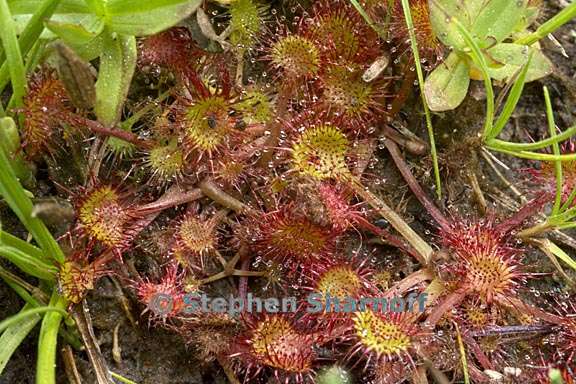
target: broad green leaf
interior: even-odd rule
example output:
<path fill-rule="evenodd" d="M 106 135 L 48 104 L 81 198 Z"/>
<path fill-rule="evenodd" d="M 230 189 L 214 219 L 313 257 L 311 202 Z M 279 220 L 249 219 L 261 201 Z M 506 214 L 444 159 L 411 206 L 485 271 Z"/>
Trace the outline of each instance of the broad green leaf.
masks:
<path fill-rule="evenodd" d="M 483 6 L 473 23 L 471 28 L 467 28 L 480 42 L 484 42 L 488 39 L 492 39 L 497 42 L 501 42 L 513 32 L 525 13 L 527 0 L 470 0 L 479 3 L 483 3 Z M 481 48 L 486 47 L 480 43 Z"/>
<path fill-rule="evenodd" d="M 33 14 L 41 4 L 43 0 L 8 0 L 9 6 L 13 15 L 18 15 Z M 57 14 L 72 14 L 76 13 L 80 14 L 84 13 L 85 14 L 91 12 L 84 1 L 85 0 L 61 0 L 55 12 Z"/>
<path fill-rule="evenodd" d="M 549 59 L 536 47 L 531 47 L 510 43 L 501 43 L 488 50 L 486 55 L 499 65 L 489 68 L 489 73 L 492 78 L 499 81 L 508 81 L 526 64 L 531 53 L 533 56 L 526 77 L 526 82 L 530 82 L 544 77 L 553 72 L 553 65 Z"/>
<path fill-rule="evenodd" d="M 193 13 L 201 3 L 201 0 L 150 0 L 146 1 L 136 0 L 111 0 L 107 2 L 107 24 L 112 31 L 123 34 L 137 36 L 141 36 L 154 34 L 173 26 Z"/>
<path fill-rule="evenodd" d="M 467 46 L 453 22 L 449 22 L 452 17 L 457 18 L 464 27 L 479 40 L 480 47 L 488 47 L 493 41 L 501 42 L 512 33 L 525 15 L 527 0 L 430 0 L 430 16 L 433 29 L 441 41 L 448 46 L 462 50 Z"/>
<path fill-rule="evenodd" d="M 134 37 L 130 36 L 112 34 L 108 31 L 104 31 L 101 36 L 103 41 L 103 54 L 101 57 L 98 78 L 96 85 L 96 100 L 95 111 L 99 121 L 106 126 L 113 126 L 118 123 L 136 65 L 136 42 Z"/>
<path fill-rule="evenodd" d="M 57 21 L 46 21 L 46 27 L 64 41 L 64 42 L 73 46 L 78 45 L 90 44 L 104 29 L 104 23 L 100 20 L 95 20 L 94 25 L 88 27 L 81 24 L 71 23 L 65 23 Z"/>
<path fill-rule="evenodd" d="M 469 16 L 466 9 L 460 1 L 456 0 L 429 0 L 430 18 L 433 30 L 445 46 L 461 49 L 465 48 L 465 44 L 454 24 L 449 21 L 453 15 L 459 15 L 463 24 L 469 27 L 470 23 Z"/>
<path fill-rule="evenodd" d="M 47 28 L 57 36 L 59 37 L 79 55 L 83 59 L 89 61 L 94 59 L 100 56 L 102 52 L 102 39 L 100 35 L 104 28 L 104 23 L 98 19 L 93 19 L 94 24 L 87 27 L 81 24 L 65 23 L 54 21 L 50 21 L 46 23 Z"/>
<path fill-rule="evenodd" d="M 430 110 L 437 112 L 451 110 L 459 106 L 464 99 L 467 93 L 470 81 L 468 63 L 454 52 L 448 56 L 445 62 L 438 66 L 428 77 L 425 81 L 424 87 L 424 91 Z"/>

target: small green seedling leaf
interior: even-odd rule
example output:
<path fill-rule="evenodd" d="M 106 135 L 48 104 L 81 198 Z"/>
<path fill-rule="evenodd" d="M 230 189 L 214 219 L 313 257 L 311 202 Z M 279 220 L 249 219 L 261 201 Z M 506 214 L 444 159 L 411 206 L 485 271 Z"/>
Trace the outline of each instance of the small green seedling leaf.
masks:
<path fill-rule="evenodd" d="M 427 78 L 424 85 L 424 91 L 430 110 L 437 112 L 451 110 L 457 107 L 464 99 L 467 93 L 470 81 L 469 70 L 469 66 L 467 62 L 457 54 L 453 52 L 448 57 L 445 62 L 438 66 Z"/>

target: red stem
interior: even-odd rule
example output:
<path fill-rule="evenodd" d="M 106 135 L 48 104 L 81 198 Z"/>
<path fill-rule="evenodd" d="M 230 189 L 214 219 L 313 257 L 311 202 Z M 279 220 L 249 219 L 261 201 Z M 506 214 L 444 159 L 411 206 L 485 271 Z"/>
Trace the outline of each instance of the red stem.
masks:
<path fill-rule="evenodd" d="M 153 144 L 149 141 L 144 140 L 140 139 L 137 135 L 131 132 L 120 129 L 114 128 L 109 128 L 104 126 L 98 122 L 93 120 L 87 119 L 82 119 L 81 123 L 87 126 L 94 133 L 106 136 L 118 138 L 133 144 L 140 148 L 145 149 L 151 148 Z"/>
<path fill-rule="evenodd" d="M 521 209 L 511 217 L 497 226 L 495 229 L 502 233 L 506 233 L 510 231 L 515 228 L 520 227 L 524 221 L 533 216 L 547 203 L 551 200 L 549 195 L 543 194 L 533 200 L 529 202 Z"/>
<path fill-rule="evenodd" d="M 270 162 L 273 158 L 274 150 L 278 146 L 282 125 L 282 121 L 287 113 L 288 109 L 288 103 L 290 96 L 290 87 L 283 87 L 278 94 L 276 102 L 276 114 L 275 118 L 271 120 L 267 127 L 270 133 L 266 142 L 266 147 L 267 149 L 263 154 L 258 163 L 260 167 L 267 167 Z"/>
<path fill-rule="evenodd" d="M 466 296 L 466 290 L 458 290 L 451 293 L 445 297 L 443 301 L 434 308 L 433 312 L 429 315 L 424 324 L 429 328 L 433 330 L 437 323 L 447 311 L 459 304 Z"/>
<path fill-rule="evenodd" d="M 562 325 L 566 324 L 566 320 L 563 317 L 548 313 L 540 309 L 525 303 L 521 300 L 517 298 L 513 297 L 496 297 L 496 299 L 500 304 L 514 308 L 522 313 L 526 313 L 543 321 L 557 325 Z"/>

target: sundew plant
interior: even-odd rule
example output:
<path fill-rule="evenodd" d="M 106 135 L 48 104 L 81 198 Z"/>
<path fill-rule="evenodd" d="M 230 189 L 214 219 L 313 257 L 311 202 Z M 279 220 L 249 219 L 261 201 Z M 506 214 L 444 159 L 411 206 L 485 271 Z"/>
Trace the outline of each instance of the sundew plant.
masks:
<path fill-rule="evenodd" d="M 568 1 L 509 0 L 0 0 L 0 383 L 308 383 L 329 384 L 352 383 L 573 383 L 576 376 L 576 85 L 576 3 Z M 267 305 L 260 311 L 222 309 L 214 300 L 203 310 L 190 310 L 190 297 L 277 300 L 294 297 L 296 305 L 284 312 Z M 334 311 L 333 302 L 402 298 L 409 304 L 401 310 L 372 306 Z M 311 313 L 305 304 L 312 293 L 324 307 Z"/>

